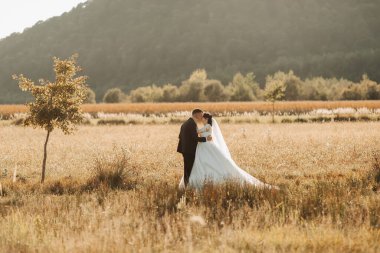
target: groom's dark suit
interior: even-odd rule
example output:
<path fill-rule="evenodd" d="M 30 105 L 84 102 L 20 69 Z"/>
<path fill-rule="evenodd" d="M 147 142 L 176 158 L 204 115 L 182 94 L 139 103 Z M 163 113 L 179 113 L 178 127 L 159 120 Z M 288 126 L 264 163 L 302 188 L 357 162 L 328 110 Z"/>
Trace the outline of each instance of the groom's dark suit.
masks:
<path fill-rule="evenodd" d="M 198 137 L 197 130 L 197 126 L 193 118 L 189 118 L 186 122 L 182 124 L 179 136 L 179 141 L 178 145 L 177 152 L 182 153 L 184 160 L 184 182 L 186 186 L 187 186 L 192 169 L 194 163 L 195 157 L 196 149 L 198 142 L 205 142 L 208 140 L 204 137 Z"/>

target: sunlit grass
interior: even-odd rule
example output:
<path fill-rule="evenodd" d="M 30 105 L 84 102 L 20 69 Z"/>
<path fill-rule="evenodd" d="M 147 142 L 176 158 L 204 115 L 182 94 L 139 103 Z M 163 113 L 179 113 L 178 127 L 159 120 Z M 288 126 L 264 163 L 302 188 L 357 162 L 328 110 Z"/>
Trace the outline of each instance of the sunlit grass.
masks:
<path fill-rule="evenodd" d="M 93 113 L 101 112 L 108 113 L 163 113 L 183 111 L 190 111 L 195 108 L 199 107 L 203 109 L 214 113 L 231 112 L 250 112 L 254 111 L 263 112 L 270 112 L 272 109 L 272 104 L 268 102 L 231 102 L 209 103 L 196 103 L 190 102 L 188 103 L 131 103 L 109 104 L 89 104 L 82 107 L 84 112 Z M 290 101 L 288 102 L 277 102 L 275 106 L 275 110 L 282 112 L 293 112 L 297 113 L 308 112 L 317 109 L 355 108 L 356 109 L 361 108 L 376 109 L 380 109 L 380 101 Z M 27 109 L 24 105 L 0 105 L 0 114 L 26 113 Z"/>
<path fill-rule="evenodd" d="M 221 124 L 226 140 L 237 163 L 251 174 L 268 183 L 280 186 L 280 190 L 257 189 L 253 187 L 241 187 L 231 182 L 221 185 L 208 184 L 199 192 L 192 190 L 182 191 L 177 188 L 182 172 L 181 156 L 175 152 L 179 125 L 92 126 L 81 126 L 77 134 L 68 137 L 58 132 L 52 135 L 49 154 L 46 183 L 42 186 L 39 181 L 41 149 L 44 133 L 39 130 L 12 126 L 0 128 L 0 180 L 4 193 L 0 200 L 0 252 L 228 252 L 376 252 L 380 250 L 378 243 L 380 239 L 380 162 L 380 123 L 365 123 L 287 124 L 268 125 L 264 124 Z M 17 165 L 16 183 L 13 183 L 13 172 Z"/>

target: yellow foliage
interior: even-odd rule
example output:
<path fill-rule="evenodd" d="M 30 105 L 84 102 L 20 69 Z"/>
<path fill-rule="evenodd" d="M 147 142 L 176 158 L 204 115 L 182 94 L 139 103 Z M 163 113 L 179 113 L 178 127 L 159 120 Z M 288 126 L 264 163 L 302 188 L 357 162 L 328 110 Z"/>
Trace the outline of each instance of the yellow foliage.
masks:
<path fill-rule="evenodd" d="M 80 106 L 86 98 L 86 76 L 82 76 L 76 77 L 77 72 L 81 70 L 76 64 L 76 54 L 68 59 L 62 61 L 58 58 L 54 58 L 54 70 L 56 77 L 54 82 L 47 81 L 42 79 L 39 80 L 39 85 L 35 85 L 33 81 L 21 75 L 12 77 L 19 82 L 19 86 L 22 91 L 30 92 L 34 99 L 34 101 L 27 104 L 29 109 L 28 116 L 25 121 L 25 125 L 30 125 L 34 127 L 40 127 L 50 132 L 59 127 L 65 134 L 69 134 L 75 129 L 75 125 L 82 121 L 82 111 Z"/>

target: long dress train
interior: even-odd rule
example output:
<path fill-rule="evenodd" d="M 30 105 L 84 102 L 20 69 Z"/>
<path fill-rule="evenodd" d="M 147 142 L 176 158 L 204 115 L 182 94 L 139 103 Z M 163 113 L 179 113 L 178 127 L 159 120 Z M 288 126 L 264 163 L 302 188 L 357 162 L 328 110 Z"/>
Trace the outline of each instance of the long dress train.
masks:
<path fill-rule="evenodd" d="M 195 158 L 195 160 L 189 180 L 189 186 L 198 189 L 202 188 L 205 182 L 220 183 L 227 181 L 235 181 L 242 184 L 247 183 L 259 187 L 273 188 L 271 186 L 262 182 L 242 169 L 234 162 L 229 153 L 227 146 L 225 145 L 223 137 L 218 137 L 216 133 L 213 133 L 214 126 L 208 124 L 198 130 L 202 137 L 213 136 L 213 142 L 198 143 Z M 182 177 L 179 187 L 184 189 L 184 181 Z M 220 132 L 219 127 L 214 119 L 213 124 L 217 126 L 216 130 Z"/>

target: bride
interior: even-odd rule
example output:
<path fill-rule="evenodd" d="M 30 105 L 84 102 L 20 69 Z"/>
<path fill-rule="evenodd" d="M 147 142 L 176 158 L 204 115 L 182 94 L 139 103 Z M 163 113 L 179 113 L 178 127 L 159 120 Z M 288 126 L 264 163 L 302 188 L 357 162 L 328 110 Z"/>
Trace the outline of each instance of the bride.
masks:
<path fill-rule="evenodd" d="M 260 181 L 243 170 L 233 161 L 220 129 L 216 120 L 208 113 L 204 113 L 201 120 L 204 125 L 202 128 L 198 129 L 198 134 L 202 137 L 212 136 L 212 141 L 203 142 L 199 142 L 196 149 L 195 159 L 189 179 L 188 185 L 193 188 L 201 189 L 205 182 L 220 183 L 230 180 L 238 182 L 242 184 L 248 184 L 260 187 L 271 188 L 273 187 Z M 185 188 L 184 177 L 182 177 L 179 187 L 182 189 Z"/>

